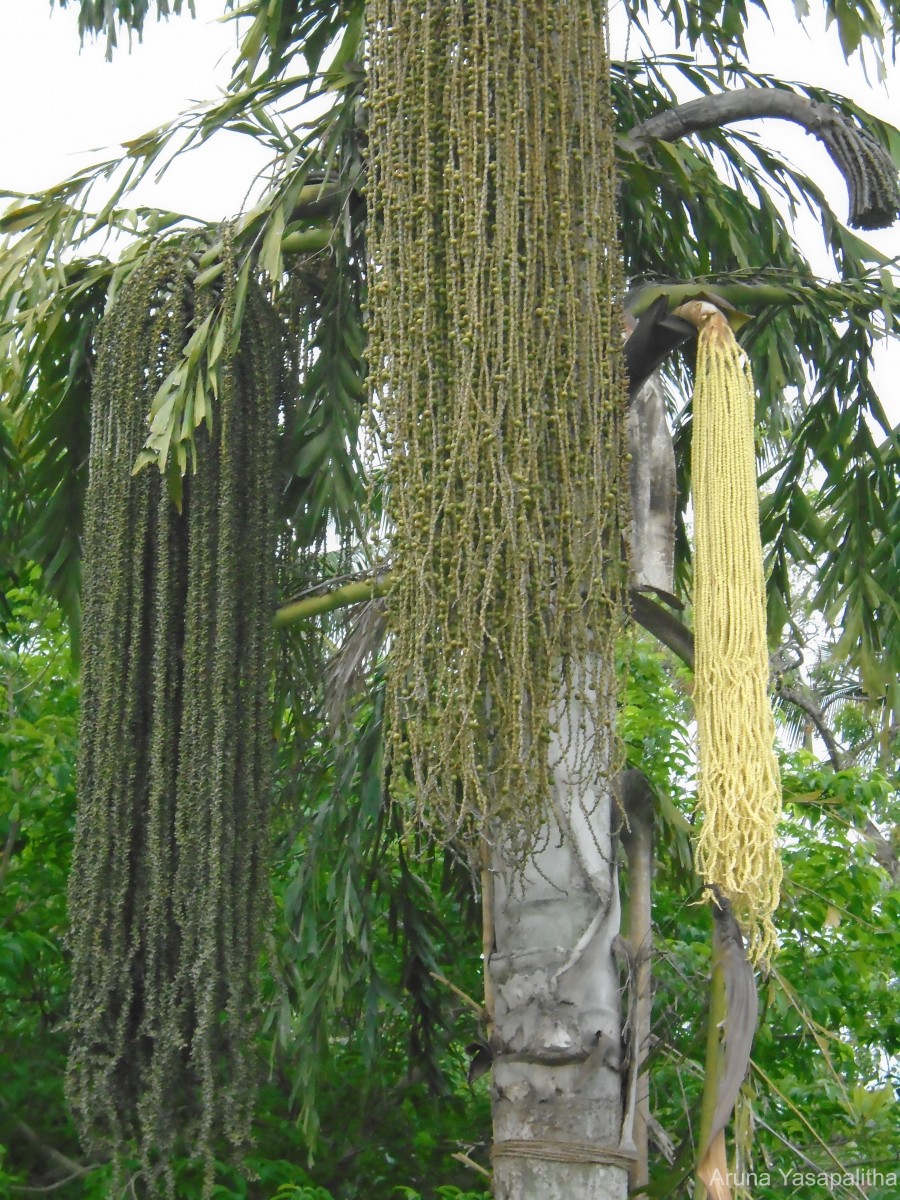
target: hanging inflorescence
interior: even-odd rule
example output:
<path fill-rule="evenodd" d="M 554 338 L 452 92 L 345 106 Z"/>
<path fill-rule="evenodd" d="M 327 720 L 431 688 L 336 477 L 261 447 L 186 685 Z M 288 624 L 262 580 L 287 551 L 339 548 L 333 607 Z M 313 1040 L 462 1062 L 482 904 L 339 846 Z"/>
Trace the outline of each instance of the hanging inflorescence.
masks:
<path fill-rule="evenodd" d="M 620 266 L 616 240 L 611 109 L 603 6 L 591 0 L 452 0 L 375 0 L 370 7 L 370 361 L 375 411 L 385 432 L 396 579 L 390 603 L 392 638 L 388 753 L 395 780 L 408 763 L 419 809 L 444 834 L 471 842 L 498 819 L 515 851 L 525 854 L 545 819 L 554 725 L 563 725 L 572 796 L 595 797 L 611 749 L 615 683 L 613 646 L 620 627 L 624 581 L 621 545 L 626 477 L 620 314 Z"/>
<path fill-rule="evenodd" d="M 68 1099 L 90 1146 L 121 1164 L 134 1142 L 151 1192 L 160 1184 L 172 1193 L 172 1154 L 203 1158 L 209 1195 L 215 1154 L 226 1143 L 239 1150 L 247 1141 L 255 1094 L 253 1035 L 256 1026 L 259 937 L 268 895 L 267 830 L 271 735 L 269 708 L 274 571 L 273 452 L 282 364 L 281 337 L 265 298 L 253 284 L 247 289 L 240 350 L 220 360 L 213 420 L 195 431 L 196 467 L 184 480 L 181 512 L 169 500 L 159 470 L 132 471 L 147 436 L 147 414 L 158 387 L 177 363 L 192 332 L 219 305 L 230 323 L 235 301 L 235 262 L 228 248 L 221 290 L 193 288 L 201 246 L 184 239 L 151 251 L 126 280 L 102 326 L 93 392 L 90 475 L 85 514 L 82 712 L 78 823 L 70 888 L 72 983 Z"/>
<path fill-rule="evenodd" d="M 752 959 L 767 960 L 777 946 L 772 916 L 777 906 L 782 873 L 776 831 L 781 809 L 780 775 L 774 749 L 774 723 L 768 695 L 769 666 L 766 633 L 766 599 L 760 533 L 754 435 L 755 390 L 748 361 L 724 317 L 715 311 L 700 319 L 693 403 L 692 476 L 695 539 L 693 600 L 696 650 L 694 699 L 699 739 L 699 806 L 703 819 L 697 846 L 698 867 L 705 881 L 719 885 L 730 899 L 747 936 Z"/>

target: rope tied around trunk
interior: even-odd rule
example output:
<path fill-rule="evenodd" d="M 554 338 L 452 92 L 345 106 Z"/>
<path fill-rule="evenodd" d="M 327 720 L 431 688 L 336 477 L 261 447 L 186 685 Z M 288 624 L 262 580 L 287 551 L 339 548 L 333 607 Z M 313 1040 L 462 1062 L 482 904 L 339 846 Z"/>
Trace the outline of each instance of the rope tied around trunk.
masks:
<path fill-rule="evenodd" d="M 606 1165 L 628 1169 L 636 1159 L 636 1153 L 617 1146 L 607 1146 L 595 1143 L 567 1142 L 545 1139 L 522 1140 L 518 1139 L 508 1139 L 495 1143 L 492 1149 L 492 1157 L 511 1157 L 535 1159 L 554 1162 L 590 1165 Z"/>

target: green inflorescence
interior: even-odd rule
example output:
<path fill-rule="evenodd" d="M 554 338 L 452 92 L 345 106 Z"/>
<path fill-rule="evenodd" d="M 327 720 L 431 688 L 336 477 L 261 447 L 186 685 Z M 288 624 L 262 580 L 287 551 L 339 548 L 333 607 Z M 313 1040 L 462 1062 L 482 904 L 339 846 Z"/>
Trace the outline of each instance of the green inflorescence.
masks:
<path fill-rule="evenodd" d="M 374 0 L 369 9 L 370 63 L 369 143 L 370 351 L 373 424 L 386 432 L 389 502 L 395 528 L 387 755 L 395 776 L 409 768 L 420 814 L 443 835 L 473 846 L 500 827 L 508 848 L 523 861 L 546 821 L 554 755 L 565 757 L 572 795 L 598 797 L 611 760 L 615 641 L 621 627 L 624 586 L 621 541 L 627 493 L 620 295 L 605 6 L 592 0 L 414 0 Z"/>
<path fill-rule="evenodd" d="M 171 1161 L 176 1153 L 203 1160 L 206 1196 L 213 1189 L 214 1157 L 225 1143 L 237 1151 L 247 1143 L 254 1104 L 258 958 L 268 892 L 267 810 L 270 788 L 271 721 L 269 707 L 275 569 L 273 459 L 284 352 L 278 325 L 260 288 L 247 289 L 240 348 L 222 361 L 212 431 L 204 424 L 195 431 L 196 467 L 184 480 L 181 512 L 170 503 L 160 471 L 132 471 L 147 434 L 147 414 L 158 387 L 181 358 L 192 332 L 218 304 L 228 322 L 234 309 L 236 269 L 228 246 L 221 289 L 193 290 L 201 245 L 184 238 L 151 250 L 126 279 L 102 325 L 93 394 L 90 475 L 85 514 L 82 709 L 78 820 L 70 892 L 72 973 L 68 1099 L 90 1147 L 119 1164 L 137 1151 L 149 1193 L 174 1191 Z"/>

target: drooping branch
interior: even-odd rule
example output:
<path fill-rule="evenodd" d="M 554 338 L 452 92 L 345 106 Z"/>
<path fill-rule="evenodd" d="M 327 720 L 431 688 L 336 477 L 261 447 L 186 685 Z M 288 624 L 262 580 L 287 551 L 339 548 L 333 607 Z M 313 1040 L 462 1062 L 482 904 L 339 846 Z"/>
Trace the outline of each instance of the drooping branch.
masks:
<path fill-rule="evenodd" d="M 32 1191 L 46 1191 L 60 1186 L 97 1169 L 99 1162 L 78 1163 L 54 1147 L 42 1141 L 38 1134 L 26 1122 L 13 1118 L 12 1127 L 13 1136 L 25 1142 L 28 1146 L 51 1164 L 55 1173 L 63 1172 L 65 1178 L 45 1188 L 31 1189 L 23 1187 L 16 1189 L 23 1192 Z M 10 1104 L 0 1096 L 0 1105 L 8 1113 L 12 1112 Z"/>
<path fill-rule="evenodd" d="M 783 88 L 751 87 L 706 96 L 676 106 L 650 118 L 634 128 L 621 144 L 623 149 L 640 152 L 650 147 L 654 140 L 673 141 L 701 131 L 741 121 L 768 118 L 788 120 L 800 125 L 824 144 L 844 179 L 849 193 L 849 223 L 856 228 L 874 229 L 892 226 L 900 210 L 900 189 L 896 165 L 880 143 L 864 128 L 833 108 Z"/>
<path fill-rule="evenodd" d="M 900 190 L 896 165 L 882 146 L 865 128 L 831 107 L 782 87 L 748 87 L 701 97 L 670 108 L 635 126 L 619 144 L 621 150 L 642 153 L 656 140 L 672 142 L 699 132 L 747 120 L 780 119 L 796 123 L 823 142 L 847 185 L 850 201 L 849 224 L 868 230 L 892 225 L 900 212 Z M 299 193 L 292 221 L 305 220 L 332 214 L 346 201 L 346 189 L 337 181 L 310 172 L 309 182 Z"/>
<path fill-rule="evenodd" d="M 826 747 L 832 765 L 835 771 L 845 770 L 848 765 L 846 757 L 840 748 L 821 708 L 814 699 L 795 688 L 785 686 L 780 676 L 776 674 L 776 692 L 786 701 L 801 709 L 815 727 Z"/>
<path fill-rule="evenodd" d="M 377 576 L 355 580 L 337 587 L 322 588 L 284 603 L 276 611 L 274 622 L 277 628 L 285 627 L 323 614 L 388 595 L 395 581 L 389 571 Z M 694 656 L 693 635 L 689 629 L 663 606 L 636 589 L 631 589 L 629 595 L 632 617 L 655 636 L 689 666 L 693 667 Z"/>
<path fill-rule="evenodd" d="M 280 628 L 342 608 L 387 595 L 393 586 L 393 580 L 390 574 L 384 574 L 373 578 L 356 580 L 336 588 L 320 589 L 311 594 L 289 601 L 278 608 L 275 615 L 275 627 Z"/>
<path fill-rule="evenodd" d="M 692 631 L 671 612 L 642 592 L 632 589 L 629 596 L 632 617 L 693 670 L 694 664 L 694 639 Z"/>
<path fill-rule="evenodd" d="M 770 307 L 794 306 L 805 302 L 807 290 L 814 287 L 821 292 L 823 285 L 820 281 L 811 280 L 801 281 L 794 279 L 786 283 L 739 280 L 730 281 L 718 280 L 713 282 L 697 281 L 678 283 L 664 283 L 640 284 L 626 294 L 625 307 L 628 318 L 639 318 L 663 298 L 667 301 L 669 324 L 674 317 L 675 310 L 692 301 L 707 301 L 721 309 L 737 330 L 747 318 L 747 313 Z"/>

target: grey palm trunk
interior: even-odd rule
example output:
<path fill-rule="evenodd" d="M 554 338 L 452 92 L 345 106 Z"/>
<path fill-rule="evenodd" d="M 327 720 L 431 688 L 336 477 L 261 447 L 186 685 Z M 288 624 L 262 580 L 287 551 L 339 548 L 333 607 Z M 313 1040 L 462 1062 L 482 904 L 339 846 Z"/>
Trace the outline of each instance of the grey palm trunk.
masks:
<path fill-rule="evenodd" d="M 622 1144 L 623 1109 L 620 1042 L 621 1027 L 619 974 L 613 949 L 620 922 L 617 872 L 613 852 L 610 796 L 600 797 L 590 827 L 563 803 L 568 785 L 566 758 L 561 755 L 554 769 L 554 815 L 541 848 L 521 872 L 504 863 L 500 851 L 494 851 L 492 870 L 495 946 L 487 966 L 493 1002 L 493 1061 L 494 1193 L 498 1200 L 624 1200 L 633 1147 Z"/>
<path fill-rule="evenodd" d="M 486 963 L 486 994 L 492 1018 L 493 1187 L 496 1200 L 625 1200 L 636 1157 L 632 1128 L 638 1064 L 626 1063 L 622 1048 L 622 985 L 616 951 L 621 915 L 617 861 L 617 830 L 621 822 L 608 767 L 592 784 L 574 759 L 567 732 L 583 719 L 575 701 L 562 696 L 559 731 L 550 748 L 553 777 L 547 827 L 524 871 L 504 859 L 502 835 L 495 837 L 484 886 L 492 889 L 486 906 L 493 919 L 493 946 Z M 628 537 L 632 587 L 670 598 L 673 591 L 675 460 L 661 380 L 654 374 L 639 391 L 629 410 L 632 519 Z M 601 753 L 612 754 L 608 738 L 595 731 Z"/>

